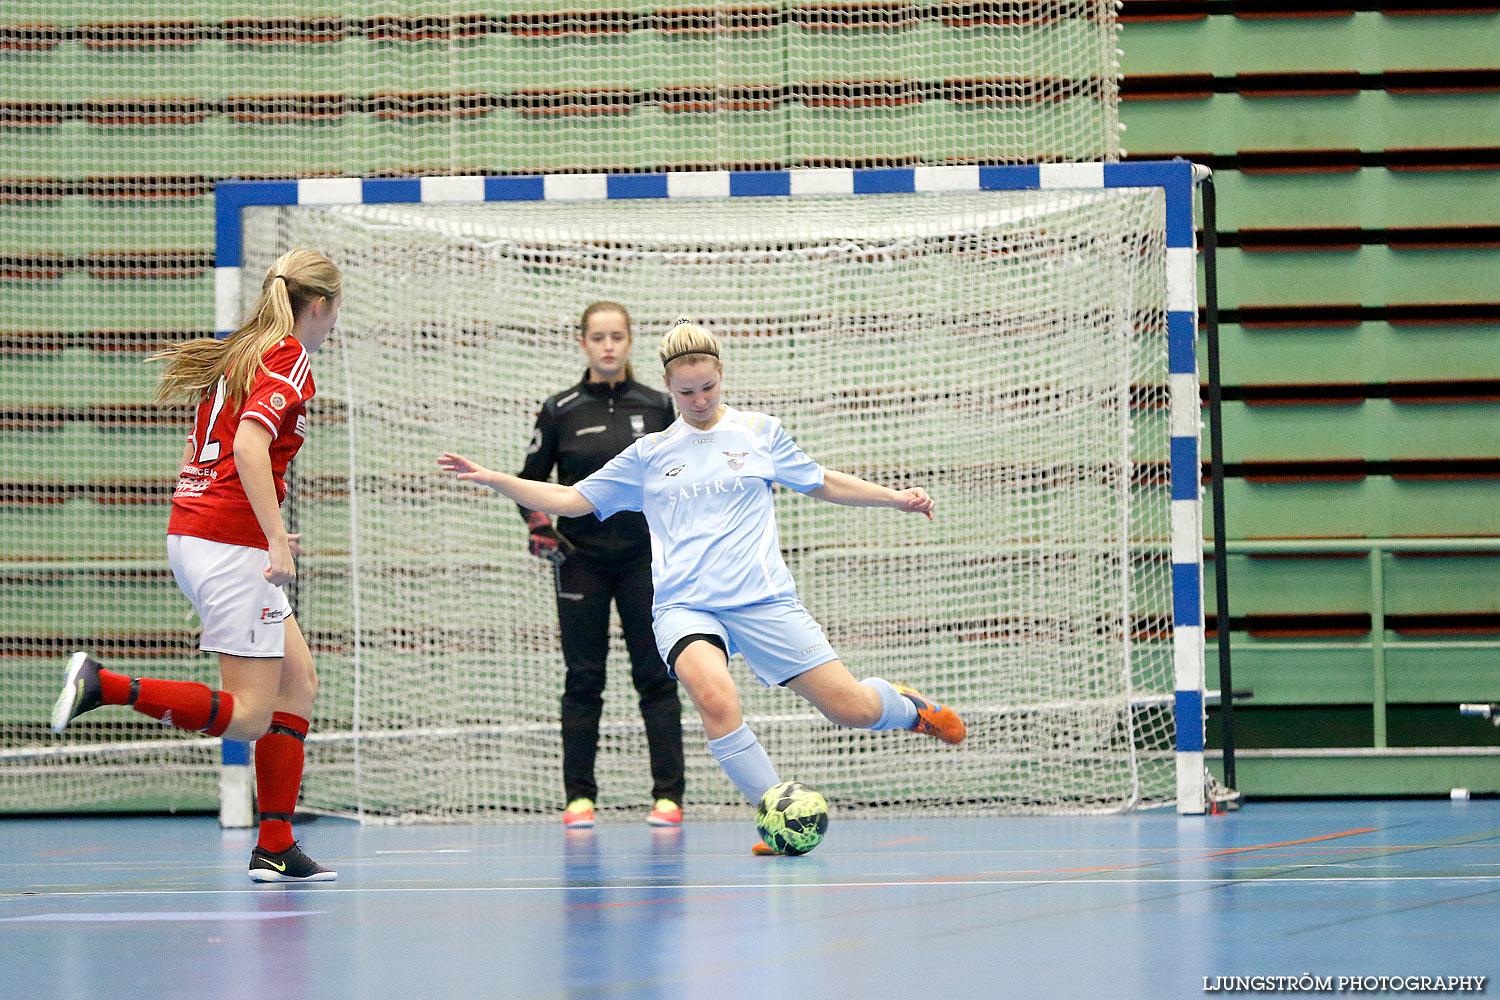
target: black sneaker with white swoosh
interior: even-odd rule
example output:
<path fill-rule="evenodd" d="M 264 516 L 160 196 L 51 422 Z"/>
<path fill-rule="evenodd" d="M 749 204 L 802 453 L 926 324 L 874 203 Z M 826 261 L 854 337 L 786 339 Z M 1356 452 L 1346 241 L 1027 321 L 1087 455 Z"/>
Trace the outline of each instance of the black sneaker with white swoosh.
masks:
<path fill-rule="evenodd" d="M 54 733 L 62 733 L 75 718 L 102 705 L 102 693 L 99 675 L 101 665 L 84 651 L 72 653 L 66 669 L 64 682 L 51 714 L 51 728 Z"/>
<path fill-rule="evenodd" d="M 316 882 L 337 880 L 337 872 L 323 868 L 306 855 L 294 842 L 289 848 L 279 852 L 270 852 L 259 846 L 254 848 L 249 865 L 249 879 L 258 882 Z"/>

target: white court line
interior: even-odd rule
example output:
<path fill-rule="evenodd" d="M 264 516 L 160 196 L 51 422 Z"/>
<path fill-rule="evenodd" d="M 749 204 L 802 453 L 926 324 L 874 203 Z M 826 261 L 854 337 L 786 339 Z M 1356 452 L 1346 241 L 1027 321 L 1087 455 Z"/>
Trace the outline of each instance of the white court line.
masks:
<path fill-rule="evenodd" d="M 101 923 L 214 922 L 247 921 L 258 922 L 322 914 L 328 912 L 320 910 L 293 910 L 289 911 L 228 911 L 89 913 L 46 913 L 9 917 L 0 917 L 0 922 L 39 922 Z"/>
<path fill-rule="evenodd" d="M 496 893 L 606 891 L 628 892 L 669 890 L 683 892 L 759 889 L 782 890 L 861 888 L 1007 886 L 1133 886 L 1216 885 L 1254 886 L 1344 883 L 1483 883 L 1500 882 L 1500 875 L 1393 875 L 1389 876 L 1299 876 L 1238 879 L 1230 877 L 1205 878 L 1067 879 L 971 879 L 960 876 L 882 882 L 756 883 L 714 883 L 683 885 L 652 883 L 624 885 L 607 884 L 543 886 L 438 886 L 434 887 L 340 886 L 333 883 L 280 884 L 271 890 L 250 887 L 230 889 L 130 889 L 57 892 L 0 893 L 0 899 L 39 899 L 67 896 L 177 896 L 262 894 L 268 891 L 306 891 L 352 893 Z"/>

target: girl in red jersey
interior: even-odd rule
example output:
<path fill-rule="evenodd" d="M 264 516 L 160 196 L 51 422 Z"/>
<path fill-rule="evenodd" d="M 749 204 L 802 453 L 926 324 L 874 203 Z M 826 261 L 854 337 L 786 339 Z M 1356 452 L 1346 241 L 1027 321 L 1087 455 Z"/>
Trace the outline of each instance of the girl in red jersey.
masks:
<path fill-rule="evenodd" d="M 202 626 L 200 649 L 219 654 L 222 690 L 191 682 L 129 677 L 106 669 L 84 651 L 72 655 L 50 724 L 60 734 L 79 715 L 104 705 L 125 705 L 175 727 L 241 741 L 254 741 L 260 833 L 248 870 L 254 881 L 331 881 L 337 876 L 309 859 L 292 839 L 290 823 L 303 773 L 303 744 L 318 686 L 313 660 L 281 587 L 295 579 L 299 536 L 287 534 L 279 508 L 286 495 L 285 470 L 304 439 L 306 403 L 315 393 L 309 362 L 335 326 L 341 300 L 341 276 L 334 264 L 316 252 L 297 248 L 275 261 L 248 320 L 226 340 L 196 339 L 172 347 L 153 357 L 167 363 L 155 397 L 160 403 L 195 402 L 198 408 L 174 494 L 168 532 L 168 556 L 176 582 L 198 610 Z"/>

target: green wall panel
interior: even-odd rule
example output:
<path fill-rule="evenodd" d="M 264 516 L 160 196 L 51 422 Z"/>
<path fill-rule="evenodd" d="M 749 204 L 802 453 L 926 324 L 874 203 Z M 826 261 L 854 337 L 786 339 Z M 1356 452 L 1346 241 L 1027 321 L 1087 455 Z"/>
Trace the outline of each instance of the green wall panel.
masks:
<path fill-rule="evenodd" d="M 1232 633 L 1230 643 L 1233 686 L 1238 691 L 1253 690 L 1253 698 L 1244 704 L 1265 705 L 1321 705 L 1344 704 L 1369 705 L 1373 701 L 1374 689 L 1369 643 L 1315 644 L 1254 639 L 1241 633 Z M 1218 687 L 1217 643 L 1208 644 L 1207 660 L 1210 689 Z"/>
<path fill-rule="evenodd" d="M 1500 651 L 1495 648 L 1449 647 L 1434 642 L 1427 648 L 1388 647 L 1385 652 L 1386 698 L 1393 703 L 1472 703 L 1500 702 L 1500 673 L 1494 666 Z"/>
<path fill-rule="evenodd" d="M 1230 615 L 1263 614 L 1349 613 L 1369 612 L 1370 588 L 1367 564 L 1364 556 L 1302 557 L 1277 557 L 1229 555 Z"/>
<path fill-rule="evenodd" d="M 1250 72 L 1356 71 L 1366 73 L 1405 69 L 1468 68 L 1493 65 L 1500 48 L 1500 17 L 1490 15 L 1390 17 L 1371 10 L 1331 17 L 1250 19 L 1219 15 L 1193 20 L 1126 23 L 1122 35 L 1122 69 L 1127 75 L 1204 73 L 1221 76 Z"/>
<path fill-rule="evenodd" d="M 170 505 L 164 500 L 129 503 L 106 503 L 87 498 L 75 498 L 55 503 L 0 505 L 0 522 L 4 523 L 7 539 L 4 561 L 14 563 L 107 560 L 123 559 L 148 561 L 160 569 L 166 565 L 165 541 Z M 171 460 L 161 465 L 161 471 L 171 474 Z"/>
<path fill-rule="evenodd" d="M 144 363 L 150 352 L 97 350 L 81 347 L 72 347 L 52 351 L 0 354 L 0 405 L 8 407 L 83 407 L 114 404 L 145 404 L 150 401 L 160 370 L 160 365 Z M 186 416 L 182 420 L 182 434 L 186 433 Z M 46 334 L 40 334 L 37 340 L 46 340 Z"/>
<path fill-rule="evenodd" d="M 119 429 L 102 428 L 85 422 L 70 422 L 57 429 L 5 437 L 6 447 L 0 451 L 0 482 L 49 481 L 59 472 L 73 481 L 110 480 L 174 479 L 183 452 L 185 436 L 176 426 L 165 424 Z"/>
<path fill-rule="evenodd" d="M 1237 248 L 1222 248 L 1218 255 L 1220 301 L 1242 305 L 1283 305 L 1425 303 L 1489 301 L 1484 291 L 1500 279 L 1500 249 L 1400 250 L 1380 244 L 1347 251 L 1279 252 L 1250 252 Z"/>
<path fill-rule="evenodd" d="M 1360 459 L 1373 461 L 1429 458 L 1500 457 L 1500 403 L 1456 403 L 1422 404 L 1396 402 L 1389 399 L 1372 399 L 1336 405 L 1254 405 L 1233 401 L 1222 404 L 1225 461 Z"/>
<path fill-rule="evenodd" d="M 1496 552 L 1444 556 L 1406 553 L 1388 553 L 1383 556 L 1383 576 L 1386 613 L 1403 615 L 1457 613 L 1477 613 L 1492 614 L 1500 612 L 1500 539 L 1496 539 Z"/>
<path fill-rule="evenodd" d="M 1227 533 L 1229 538 L 1464 536 L 1500 535 L 1500 504 L 1495 503 L 1500 484 L 1497 480 L 1399 481 L 1383 476 L 1373 476 L 1354 482 L 1253 482 L 1230 478 L 1225 485 Z M 1205 504 L 1205 536 L 1212 538 L 1211 505 Z"/>
<path fill-rule="evenodd" d="M 1131 155 L 1183 153 L 1231 154 L 1245 150 L 1284 150 L 1344 148 L 1372 150 L 1403 147 L 1458 147 L 1474 145 L 1476 136 L 1500 136 L 1500 94 L 1393 95 L 1382 91 L 1362 91 L 1354 95 L 1322 98 L 1248 98 L 1230 92 L 1203 99 L 1133 101 L 1126 104 L 1120 117 L 1127 126 L 1123 143 Z"/>
<path fill-rule="evenodd" d="M 1319 227 L 1379 229 L 1390 227 L 1425 227 L 1500 224 L 1500 170 L 1405 172 L 1368 167 L 1328 173 L 1270 174 L 1223 170 L 1215 172 L 1218 229 L 1231 232 L 1244 228 L 1284 228 Z"/>
<path fill-rule="evenodd" d="M 0 329 L 22 331 L 64 330 L 69 331 L 210 330 L 213 324 L 214 278 L 211 267 L 184 276 L 116 280 L 94 277 L 82 269 L 71 270 L 56 279 L 8 282 L 14 295 L 15 308 L 0 318 Z"/>
<path fill-rule="evenodd" d="M 1397 381 L 1500 379 L 1500 327 L 1494 324 L 1399 326 L 1378 320 L 1335 327 L 1258 328 L 1226 323 L 1220 326 L 1221 374 L 1225 385 L 1340 383 L 1378 384 Z M 1200 329 L 1198 348 L 1199 368 L 1206 382 L 1206 332 Z"/>

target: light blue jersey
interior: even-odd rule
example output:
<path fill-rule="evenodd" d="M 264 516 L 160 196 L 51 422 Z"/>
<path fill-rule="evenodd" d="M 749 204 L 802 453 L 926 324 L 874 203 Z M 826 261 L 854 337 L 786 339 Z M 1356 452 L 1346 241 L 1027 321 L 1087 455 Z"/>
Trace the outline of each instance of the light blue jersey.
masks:
<path fill-rule="evenodd" d="M 655 610 L 676 606 L 705 610 L 728 609 L 795 595 L 794 582 L 781 556 L 771 493 L 772 482 L 805 493 L 824 484 L 824 470 L 797 446 L 775 416 L 729 408 L 711 430 L 699 431 L 679 417 L 667 430 L 640 438 L 602 468 L 574 485 L 603 519 L 621 510 L 643 511 L 650 529 Z"/>

